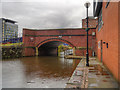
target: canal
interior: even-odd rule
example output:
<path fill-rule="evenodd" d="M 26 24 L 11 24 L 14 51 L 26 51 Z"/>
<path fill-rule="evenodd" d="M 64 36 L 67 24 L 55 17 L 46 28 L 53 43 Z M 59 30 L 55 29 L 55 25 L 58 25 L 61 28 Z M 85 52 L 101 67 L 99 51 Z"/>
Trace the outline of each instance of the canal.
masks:
<path fill-rule="evenodd" d="M 66 83 L 67 83 L 69 79 L 80 60 L 68 59 L 61 58 L 53 56 L 51 57 L 46 56 L 43 56 L 39 57 L 26 57 L 14 59 L 10 59 L 2 60 L 2 88 L 64 88 Z"/>

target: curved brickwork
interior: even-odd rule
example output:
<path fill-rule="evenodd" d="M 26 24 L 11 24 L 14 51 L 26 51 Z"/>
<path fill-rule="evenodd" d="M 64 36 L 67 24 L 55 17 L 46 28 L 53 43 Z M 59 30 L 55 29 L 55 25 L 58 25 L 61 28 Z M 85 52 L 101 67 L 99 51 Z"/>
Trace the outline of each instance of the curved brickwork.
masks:
<path fill-rule="evenodd" d="M 58 41 L 63 42 L 71 46 L 71 47 L 75 47 L 73 44 L 66 40 L 59 38 L 49 38 L 51 39 L 47 39 L 39 43 L 36 47 L 38 47 L 38 48 L 42 45 L 49 42 L 54 41 Z"/>
<path fill-rule="evenodd" d="M 68 44 L 72 47 L 86 47 L 86 33 L 85 29 L 77 28 L 73 28 L 75 29 L 55 29 L 39 30 L 23 29 L 23 35 L 24 51 L 24 56 L 34 56 L 36 51 L 35 50 L 36 46 L 38 49 L 42 44 L 52 41 L 58 41 L 63 42 Z M 91 48 L 89 55 L 90 53 L 90 57 L 92 55 L 92 51 L 95 51 L 95 44 L 96 36 L 91 34 L 93 33 L 91 32 L 95 32 L 95 31 L 94 27 L 93 29 L 90 29 L 89 32 L 89 47 Z M 76 50 L 76 55 L 86 55 L 82 53 L 86 53 L 86 50 L 82 51 L 84 50 L 80 51 L 82 50 Z M 30 52 L 32 53 L 29 53 Z"/>

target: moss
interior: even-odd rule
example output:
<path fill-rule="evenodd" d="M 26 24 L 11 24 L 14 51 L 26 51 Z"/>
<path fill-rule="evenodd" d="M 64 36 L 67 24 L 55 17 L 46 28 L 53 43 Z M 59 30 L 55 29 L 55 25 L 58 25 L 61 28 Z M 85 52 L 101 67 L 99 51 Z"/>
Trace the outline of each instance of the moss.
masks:
<path fill-rule="evenodd" d="M 88 48 L 85 47 L 75 47 L 76 50 L 85 50 Z M 90 46 L 88 49 L 91 49 Z"/>
<path fill-rule="evenodd" d="M 20 47 L 7 47 L 5 48 L 6 47 L 2 48 L 2 59 L 16 58 L 22 57 L 22 48 Z"/>

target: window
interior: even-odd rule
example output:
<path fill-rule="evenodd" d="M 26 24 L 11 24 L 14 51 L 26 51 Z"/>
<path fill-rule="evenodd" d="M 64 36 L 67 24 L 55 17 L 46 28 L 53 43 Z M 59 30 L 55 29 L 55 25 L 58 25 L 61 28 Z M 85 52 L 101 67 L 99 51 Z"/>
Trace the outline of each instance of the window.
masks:
<path fill-rule="evenodd" d="M 107 0 L 107 4 L 106 4 L 105 8 L 107 8 L 110 2 L 110 0 Z"/>
<path fill-rule="evenodd" d="M 103 24 L 102 17 L 102 7 L 101 10 L 99 14 L 98 21 L 98 30 L 99 32 Z"/>

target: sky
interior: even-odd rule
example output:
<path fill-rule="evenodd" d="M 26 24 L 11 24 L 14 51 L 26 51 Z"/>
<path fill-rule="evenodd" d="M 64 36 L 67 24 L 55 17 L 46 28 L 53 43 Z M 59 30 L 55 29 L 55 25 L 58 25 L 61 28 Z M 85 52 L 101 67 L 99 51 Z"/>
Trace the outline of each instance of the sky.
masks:
<path fill-rule="evenodd" d="M 23 28 L 36 29 L 49 29 L 66 28 L 81 28 L 82 26 L 82 19 L 86 18 L 86 9 L 84 5 L 85 2 L 88 1 L 92 4 L 91 5 L 89 9 L 89 16 L 93 16 L 93 0 L 1 0 L 0 7 L 0 12 L 3 12 L 0 14 L 0 18 L 1 17 L 17 21 L 18 23 L 17 22 L 19 29 L 18 27 L 19 32 L 19 36 L 21 36 L 22 30 Z"/>

